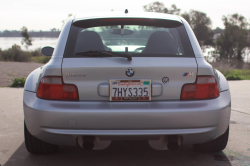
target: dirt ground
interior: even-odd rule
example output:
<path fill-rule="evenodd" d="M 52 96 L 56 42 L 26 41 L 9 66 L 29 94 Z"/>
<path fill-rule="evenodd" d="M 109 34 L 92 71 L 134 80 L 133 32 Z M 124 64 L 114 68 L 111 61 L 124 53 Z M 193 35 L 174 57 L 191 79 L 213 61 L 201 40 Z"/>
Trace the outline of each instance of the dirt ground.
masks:
<path fill-rule="evenodd" d="M 44 65 L 44 64 L 39 63 L 27 62 L 4 62 L 0 61 L 0 87 L 7 86 L 11 85 L 13 80 L 13 79 L 18 77 L 20 78 L 24 77 L 26 78 L 31 72 L 32 71 L 37 68 Z"/>

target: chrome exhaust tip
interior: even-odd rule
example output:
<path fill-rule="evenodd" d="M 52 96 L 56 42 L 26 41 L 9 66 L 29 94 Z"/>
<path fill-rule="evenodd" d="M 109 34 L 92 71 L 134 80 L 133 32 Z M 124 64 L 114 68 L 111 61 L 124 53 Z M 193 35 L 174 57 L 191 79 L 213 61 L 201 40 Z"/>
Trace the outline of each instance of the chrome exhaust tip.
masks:
<path fill-rule="evenodd" d="M 94 148 L 94 137 L 92 136 L 85 136 L 84 138 L 83 136 L 83 141 L 82 146 L 84 149 L 91 150 Z"/>
<path fill-rule="evenodd" d="M 167 148 L 170 150 L 177 150 L 179 148 L 180 144 L 179 137 L 176 135 L 171 135 L 167 137 L 167 143 L 168 141 Z"/>

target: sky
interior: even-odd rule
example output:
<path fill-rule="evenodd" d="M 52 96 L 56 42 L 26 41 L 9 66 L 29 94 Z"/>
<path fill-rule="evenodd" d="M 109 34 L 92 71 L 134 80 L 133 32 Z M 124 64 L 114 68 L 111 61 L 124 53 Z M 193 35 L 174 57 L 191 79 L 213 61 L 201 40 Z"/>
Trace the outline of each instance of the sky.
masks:
<path fill-rule="evenodd" d="M 94 12 L 108 12 L 112 10 L 124 12 L 125 9 L 127 9 L 131 12 L 136 11 L 136 12 L 143 11 L 143 6 L 158 0 L 122 0 L 124 1 L 116 0 L 72 0 L 68 1 L 56 0 L 39 0 L 41 1 L 33 0 L 0 0 L 0 31 L 6 30 L 20 30 L 22 26 L 26 26 L 29 30 L 49 30 L 53 28 L 61 29 L 62 25 L 62 20 L 66 19 L 68 14 L 70 13 L 84 16 L 85 13 Z M 207 14 L 207 15 L 212 21 L 212 28 L 221 27 L 219 28 L 224 28 L 222 20 L 222 16 L 237 13 L 243 15 L 250 23 L 250 0 L 181 0 L 176 0 L 172 1 L 162 0 L 157 1 L 162 2 L 166 5 L 164 6 L 169 8 L 172 4 L 176 4 L 177 7 L 181 9 L 181 13 L 190 11 L 191 9 L 201 11 Z"/>

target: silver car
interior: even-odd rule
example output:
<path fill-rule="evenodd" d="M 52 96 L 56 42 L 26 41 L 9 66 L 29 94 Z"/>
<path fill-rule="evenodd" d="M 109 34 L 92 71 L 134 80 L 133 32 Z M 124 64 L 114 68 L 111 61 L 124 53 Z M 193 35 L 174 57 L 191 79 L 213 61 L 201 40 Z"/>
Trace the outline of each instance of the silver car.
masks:
<path fill-rule="evenodd" d="M 204 59 L 202 51 L 192 30 L 187 22 L 182 17 L 173 15 L 152 13 L 134 13 L 123 12 L 77 17 L 70 17 L 61 31 L 56 48 L 44 47 L 41 52 L 48 56 L 52 56 L 48 63 L 30 73 L 25 84 L 23 101 L 25 121 L 24 125 L 26 149 L 31 153 L 38 154 L 55 153 L 59 145 L 78 146 L 90 150 L 99 150 L 107 148 L 113 140 L 148 140 L 149 145 L 155 150 L 175 150 L 183 144 L 193 144 L 196 151 L 214 152 L 223 150 L 227 144 L 229 132 L 229 125 L 231 109 L 231 101 L 228 83 L 222 73 L 215 69 Z"/>

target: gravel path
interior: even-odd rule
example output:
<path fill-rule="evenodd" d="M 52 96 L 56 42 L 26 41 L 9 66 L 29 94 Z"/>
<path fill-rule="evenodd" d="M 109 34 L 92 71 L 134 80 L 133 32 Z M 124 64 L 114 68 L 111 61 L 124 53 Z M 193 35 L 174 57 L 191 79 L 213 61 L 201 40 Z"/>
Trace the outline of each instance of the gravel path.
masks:
<path fill-rule="evenodd" d="M 40 63 L 26 62 L 6 62 L 0 61 L 0 86 L 8 86 L 12 84 L 12 80 L 17 77 L 21 78 L 22 77 L 27 77 L 30 73 L 30 72 L 39 67 L 43 65 L 45 65 Z"/>

